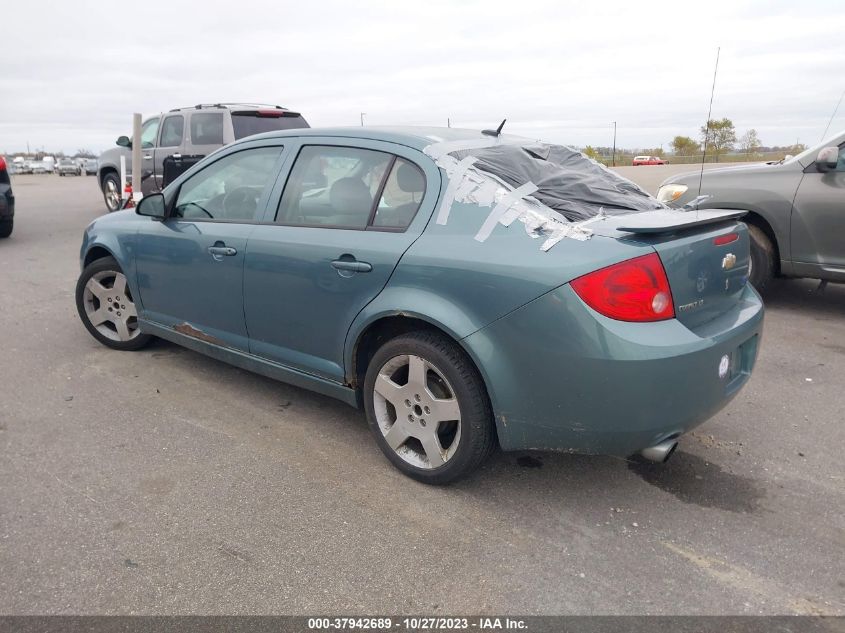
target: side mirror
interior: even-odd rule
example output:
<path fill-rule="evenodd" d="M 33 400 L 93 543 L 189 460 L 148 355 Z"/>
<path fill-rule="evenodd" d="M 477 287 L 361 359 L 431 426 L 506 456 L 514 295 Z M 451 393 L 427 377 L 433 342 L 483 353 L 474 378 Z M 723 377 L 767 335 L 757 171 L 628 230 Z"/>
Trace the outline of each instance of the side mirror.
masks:
<path fill-rule="evenodd" d="M 116 140 L 116 145 L 123 147 L 131 148 L 132 143 L 128 136 L 123 135 L 123 136 L 118 137 L 117 142 Z"/>
<path fill-rule="evenodd" d="M 818 154 L 815 163 L 818 171 L 823 173 L 832 171 L 836 169 L 838 163 L 839 153 L 839 149 L 834 146 L 823 148 Z"/>
<path fill-rule="evenodd" d="M 135 208 L 137 214 L 143 216 L 152 217 L 158 219 L 164 219 L 166 216 L 166 208 L 165 199 L 163 193 L 154 193 L 142 198 Z"/>

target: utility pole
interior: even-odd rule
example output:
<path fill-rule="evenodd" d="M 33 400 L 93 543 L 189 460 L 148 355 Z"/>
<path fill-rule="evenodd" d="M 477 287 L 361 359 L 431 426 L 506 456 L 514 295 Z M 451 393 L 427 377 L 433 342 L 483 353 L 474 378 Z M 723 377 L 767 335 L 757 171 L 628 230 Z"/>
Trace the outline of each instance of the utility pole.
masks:
<path fill-rule="evenodd" d="M 360 124 L 363 128 L 364 124 L 364 117 L 366 114 L 365 112 L 361 112 L 360 115 Z"/>
<path fill-rule="evenodd" d="M 615 159 L 616 141 L 616 137 L 617 123 L 615 120 L 613 123 L 612 121 L 613 127 L 613 137 L 612 160 L 612 166 L 616 167 L 615 166 Z"/>
<path fill-rule="evenodd" d="M 448 116 L 447 118 L 447 127 L 450 128 L 451 128 L 450 118 Z"/>
<path fill-rule="evenodd" d="M 133 133 L 131 153 L 132 155 L 132 176 L 131 180 L 133 200 L 136 205 L 139 203 L 143 195 L 141 181 L 142 163 L 142 143 L 141 138 L 142 118 L 142 114 L 138 113 L 133 113 Z M 125 183 L 121 183 L 121 187 L 125 186 Z"/>

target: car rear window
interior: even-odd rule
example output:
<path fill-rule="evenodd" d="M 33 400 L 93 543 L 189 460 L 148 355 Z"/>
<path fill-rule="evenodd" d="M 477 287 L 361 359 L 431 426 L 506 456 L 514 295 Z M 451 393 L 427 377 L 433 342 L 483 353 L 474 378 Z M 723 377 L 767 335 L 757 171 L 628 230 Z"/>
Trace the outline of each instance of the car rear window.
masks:
<path fill-rule="evenodd" d="M 232 122 L 235 139 L 240 139 L 244 137 L 267 132 L 310 127 L 303 117 L 298 114 L 279 116 L 262 116 L 256 111 L 248 112 L 232 112 Z"/>
<path fill-rule="evenodd" d="M 528 142 L 524 144 L 505 143 L 485 148 L 455 151 L 449 154 L 459 160 L 469 156 L 477 157 L 474 167 L 489 173 L 515 188 L 530 182 L 539 188 L 531 196 L 546 206 L 559 212 L 570 221 L 579 221 L 591 218 L 602 212 L 608 215 L 619 215 L 665 208 L 660 202 L 632 182 L 579 152 L 565 146 Z"/>

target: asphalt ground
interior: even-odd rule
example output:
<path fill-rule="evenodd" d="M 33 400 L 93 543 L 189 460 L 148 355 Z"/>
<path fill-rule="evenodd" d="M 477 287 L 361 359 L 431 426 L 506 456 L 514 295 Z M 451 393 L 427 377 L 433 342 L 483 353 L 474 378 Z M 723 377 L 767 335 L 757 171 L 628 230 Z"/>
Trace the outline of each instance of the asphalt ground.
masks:
<path fill-rule="evenodd" d="M 73 295 L 82 230 L 104 210 L 94 177 L 15 176 L 16 229 L 0 250 L 0 614 L 171 614 L 320 613 L 717 614 L 845 614 L 845 429 L 845 287 L 831 285 L 820 293 L 812 281 L 779 282 L 767 298 L 765 334 L 756 370 L 748 385 L 725 410 L 682 440 L 677 454 L 663 467 L 614 458 L 532 453 L 497 453 L 475 476 L 447 488 L 428 487 L 401 476 L 380 454 L 361 413 L 334 400 L 263 378 L 161 341 L 136 353 L 116 353 L 96 343 L 76 316 Z M 650 189 L 678 166 L 622 169 Z"/>

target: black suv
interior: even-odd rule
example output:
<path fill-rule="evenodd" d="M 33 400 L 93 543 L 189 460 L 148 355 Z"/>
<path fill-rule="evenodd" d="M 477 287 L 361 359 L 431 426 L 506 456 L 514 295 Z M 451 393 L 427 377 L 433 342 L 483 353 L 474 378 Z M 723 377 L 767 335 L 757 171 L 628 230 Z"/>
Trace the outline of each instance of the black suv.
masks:
<path fill-rule="evenodd" d="M 158 191 L 205 156 L 217 149 L 243 137 L 270 131 L 310 127 L 302 115 L 277 105 L 229 103 L 216 103 L 174 109 L 146 120 L 142 123 L 142 171 L 141 175 L 142 193 L 146 195 Z M 130 137 L 122 136 L 117 139 L 117 147 L 106 151 L 99 158 L 98 180 L 109 212 L 120 209 L 122 188 L 120 181 L 120 156 L 126 156 L 127 177 L 132 173 Z"/>
<path fill-rule="evenodd" d="M 14 206 L 14 196 L 12 191 L 11 182 L 8 171 L 7 164 L 4 157 L 0 156 L 0 238 L 5 238 L 11 235 L 13 228 Z"/>

